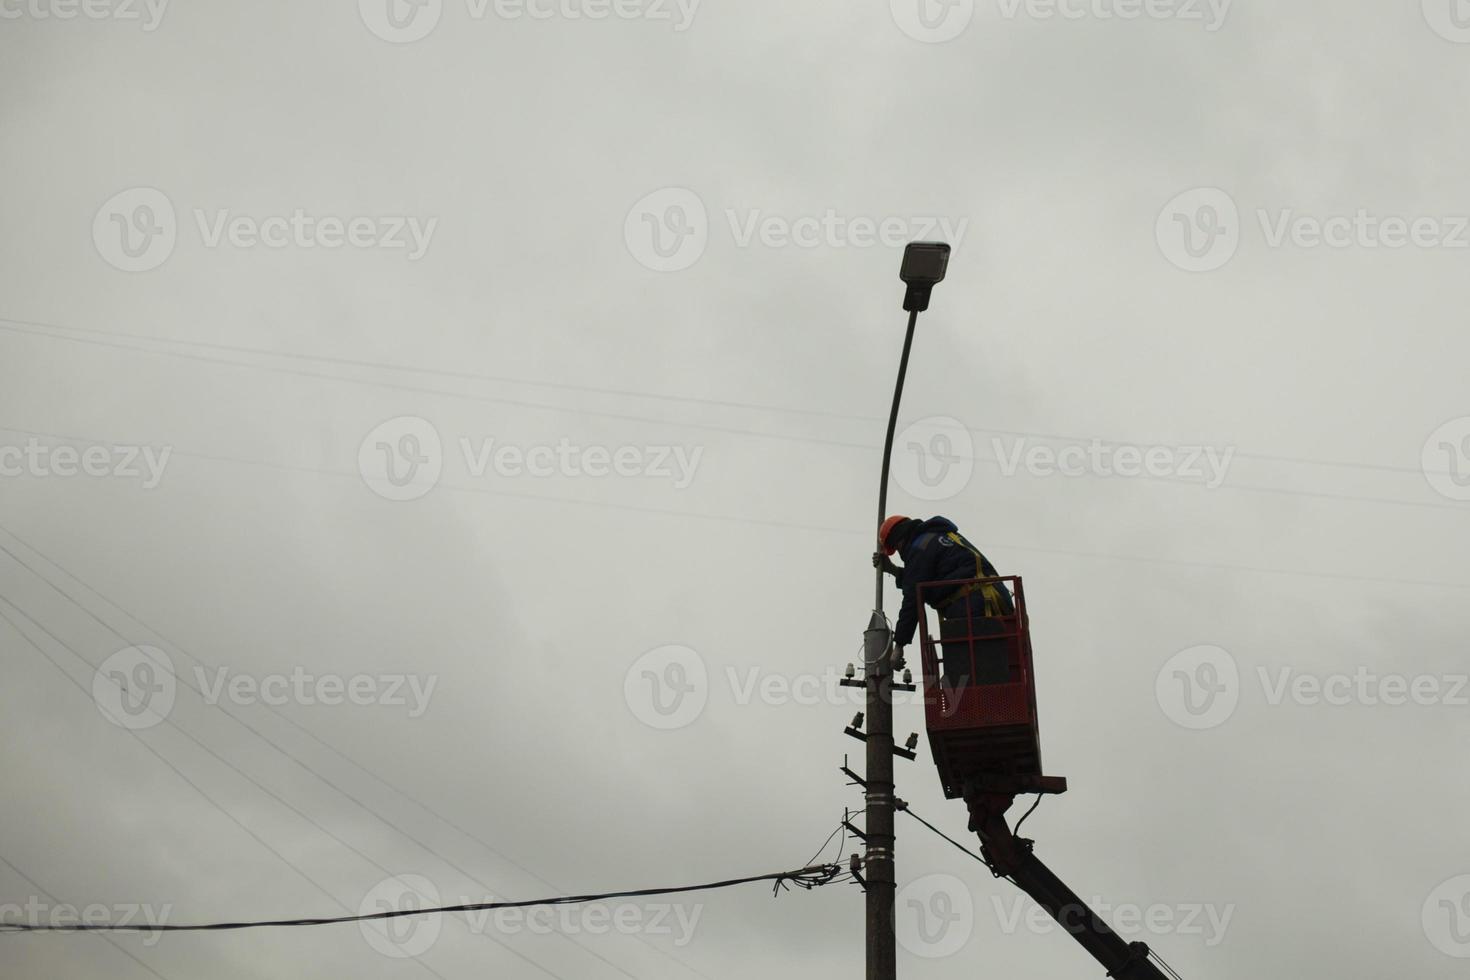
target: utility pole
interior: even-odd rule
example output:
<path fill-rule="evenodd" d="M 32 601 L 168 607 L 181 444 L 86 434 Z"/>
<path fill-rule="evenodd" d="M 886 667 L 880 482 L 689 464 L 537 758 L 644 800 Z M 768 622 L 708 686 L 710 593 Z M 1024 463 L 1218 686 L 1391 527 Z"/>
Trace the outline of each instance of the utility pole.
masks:
<path fill-rule="evenodd" d="M 877 569 L 874 609 L 864 636 L 866 703 L 866 757 L 865 790 L 866 816 L 865 903 L 867 980 L 896 980 L 894 825 L 893 661 L 890 652 L 893 640 L 883 612 L 883 569 Z M 950 251 L 948 244 L 916 242 L 906 247 L 900 278 L 908 285 L 903 308 L 910 313 L 885 440 L 876 529 L 885 521 L 893 440 L 918 314 L 928 308 L 932 287 L 944 278 Z"/>

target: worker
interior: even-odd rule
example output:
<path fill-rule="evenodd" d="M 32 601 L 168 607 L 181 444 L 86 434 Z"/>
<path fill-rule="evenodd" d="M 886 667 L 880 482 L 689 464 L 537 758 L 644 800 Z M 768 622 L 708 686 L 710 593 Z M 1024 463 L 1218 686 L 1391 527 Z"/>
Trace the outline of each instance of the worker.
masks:
<path fill-rule="evenodd" d="M 905 648 L 912 640 L 921 612 L 919 588 L 926 583 L 993 578 L 999 575 L 992 563 L 958 531 L 956 524 L 940 515 L 923 520 L 897 515 L 886 518 L 878 532 L 879 551 L 873 554 L 873 565 L 894 576 L 904 597 L 894 633 L 894 669 L 903 669 Z M 974 639 L 1004 632 L 1006 628 L 995 619 L 1016 612 L 1010 591 L 1001 583 L 967 581 L 949 588 L 925 591 L 923 601 L 939 611 L 945 675 L 952 683 L 992 683 L 1007 680 L 1009 671 L 1004 642 Z M 904 564 L 899 567 L 889 556 L 899 552 Z"/>

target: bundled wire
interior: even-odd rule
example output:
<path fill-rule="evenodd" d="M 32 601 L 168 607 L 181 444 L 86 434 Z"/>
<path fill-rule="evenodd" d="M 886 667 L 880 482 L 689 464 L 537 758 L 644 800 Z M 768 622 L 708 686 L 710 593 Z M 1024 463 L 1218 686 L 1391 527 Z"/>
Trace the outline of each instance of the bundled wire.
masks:
<path fill-rule="evenodd" d="M 388 919 L 436 914 L 589 903 L 612 899 L 656 896 L 718 889 L 765 881 L 773 882 L 773 895 L 785 887 L 793 886 L 808 890 L 832 883 L 844 875 L 843 869 L 838 864 L 821 864 L 790 871 L 739 878 L 705 884 L 644 889 L 533 900 L 465 904 L 424 909 L 393 910 L 375 913 L 334 917 L 222 922 L 197 924 L 62 924 L 0 923 L 0 932 L 119 932 L 212 931 L 270 927 L 293 927 L 325 925 Z"/>

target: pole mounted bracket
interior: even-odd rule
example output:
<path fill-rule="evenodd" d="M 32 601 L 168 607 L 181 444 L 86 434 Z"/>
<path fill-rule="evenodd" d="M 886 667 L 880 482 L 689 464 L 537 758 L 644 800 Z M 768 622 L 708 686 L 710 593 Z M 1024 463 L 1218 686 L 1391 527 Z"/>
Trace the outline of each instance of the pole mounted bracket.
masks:
<path fill-rule="evenodd" d="M 869 684 L 868 678 L 844 678 L 839 679 L 839 686 L 855 688 L 866 688 Z M 892 691 L 914 693 L 918 689 L 914 684 L 895 681 L 890 686 Z"/>

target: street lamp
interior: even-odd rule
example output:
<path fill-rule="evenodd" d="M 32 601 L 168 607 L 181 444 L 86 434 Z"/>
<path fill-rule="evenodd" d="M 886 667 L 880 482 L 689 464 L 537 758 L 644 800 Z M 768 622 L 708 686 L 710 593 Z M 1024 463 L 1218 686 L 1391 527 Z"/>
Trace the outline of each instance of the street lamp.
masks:
<path fill-rule="evenodd" d="M 866 731 L 865 801 L 867 809 L 866 846 L 866 973 L 868 980 L 894 980 L 896 973 L 894 905 L 895 894 L 893 757 L 896 753 L 912 760 L 914 752 L 895 747 L 892 731 L 893 662 L 890 656 L 892 635 L 883 612 L 883 570 L 877 569 L 874 608 L 864 635 Z M 885 439 L 876 530 L 885 521 L 892 449 L 896 425 L 918 313 L 928 309 L 933 287 L 945 278 L 951 246 L 938 242 L 914 242 L 906 246 L 899 278 L 907 285 L 903 308 L 910 314 Z"/>
<path fill-rule="evenodd" d="M 906 311 L 921 312 L 928 309 L 932 287 L 944 280 L 951 249 L 947 243 L 935 242 L 913 242 L 906 247 L 900 272 L 900 279 L 908 285 L 903 307 Z"/>

